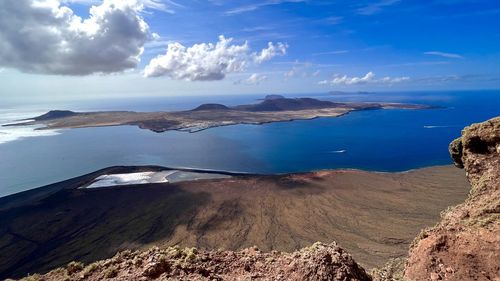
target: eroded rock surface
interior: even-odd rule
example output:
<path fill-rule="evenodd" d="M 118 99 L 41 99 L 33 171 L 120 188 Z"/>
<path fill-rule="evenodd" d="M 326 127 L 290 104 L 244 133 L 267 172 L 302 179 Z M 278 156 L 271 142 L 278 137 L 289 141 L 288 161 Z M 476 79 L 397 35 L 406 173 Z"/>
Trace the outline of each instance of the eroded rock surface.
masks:
<path fill-rule="evenodd" d="M 423 231 L 411 247 L 404 274 L 405 278 L 412 280 L 500 280 L 500 151 L 500 117 L 478 124 L 474 124 L 464 129 L 461 137 L 450 144 L 450 153 L 457 167 L 464 168 L 472 187 L 468 199 L 463 203 L 444 212 L 442 221 L 434 227 Z"/>
<path fill-rule="evenodd" d="M 354 261 L 352 257 L 334 243 L 328 244 L 316 243 L 309 247 L 289 254 L 275 251 L 268 253 L 264 253 L 255 248 L 249 248 L 238 252 L 226 251 L 198 251 L 193 248 L 181 249 L 177 247 L 172 247 L 164 249 L 154 248 L 144 252 L 136 252 L 124 251 L 110 259 L 101 261 L 85 266 L 79 263 L 72 262 L 65 267 L 54 270 L 42 276 L 37 275 L 28 277 L 32 280 L 170 280 L 295 280 L 371 280 L 370 276 Z"/>

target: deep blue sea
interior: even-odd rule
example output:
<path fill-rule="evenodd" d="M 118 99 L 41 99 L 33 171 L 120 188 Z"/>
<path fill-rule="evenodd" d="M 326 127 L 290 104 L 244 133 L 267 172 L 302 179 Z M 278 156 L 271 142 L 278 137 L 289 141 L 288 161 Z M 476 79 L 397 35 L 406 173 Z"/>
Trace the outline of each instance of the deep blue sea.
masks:
<path fill-rule="evenodd" d="M 19 129 L 5 128 L 0 129 L 0 197 L 84 174 L 112 165 L 160 165 L 172 167 L 187 167 L 257 173 L 280 173 L 339 168 L 351 168 L 380 171 L 402 171 L 421 167 L 451 163 L 447 149 L 449 142 L 458 136 L 464 126 L 500 115 L 500 91 L 450 91 L 446 92 L 404 92 L 348 94 L 305 94 L 299 95 L 339 101 L 382 101 L 416 103 L 442 106 L 442 109 L 422 110 L 378 110 L 354 112 L 338 118 L 321 118 L 313 120 L 276 123 L 261 125 L 240 125 L 214 128 L 195 133 L 175 132 L 156 133 L 130 126 L 62 130 L 53 132 L 35 132 L 30 128 Z M 254 102 L 265 95 L 141 98 L 126 99 L 70 102 L 47 104 L 0 106 L 0 122 L 6 122 L 20 117 L 24 118 L 53 109 L 90 110 L 125 110 L 148 111 L 189 109 L 206 102 L 216 102 L 232 105 Z"/>

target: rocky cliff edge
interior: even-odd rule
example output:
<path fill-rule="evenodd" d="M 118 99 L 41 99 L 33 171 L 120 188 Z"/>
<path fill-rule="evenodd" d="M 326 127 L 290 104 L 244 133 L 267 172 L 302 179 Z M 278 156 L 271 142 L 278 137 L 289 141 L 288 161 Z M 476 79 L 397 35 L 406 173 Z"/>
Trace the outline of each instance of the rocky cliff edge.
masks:
<path fill-rule="evenodd" d="M 482 123 L 472 125 L 462 130 L 462 136 L 451 143 L 449 149 L 456 166 L 465 170 L 472 187 L 468 197 L 464 203 L 448 209 L 442 213 L 442 220 L 434 227 L 422 231 L 411 247 L 404 271 L 404 277 L 409 280 L 500 280 L 500 116 Z"/>

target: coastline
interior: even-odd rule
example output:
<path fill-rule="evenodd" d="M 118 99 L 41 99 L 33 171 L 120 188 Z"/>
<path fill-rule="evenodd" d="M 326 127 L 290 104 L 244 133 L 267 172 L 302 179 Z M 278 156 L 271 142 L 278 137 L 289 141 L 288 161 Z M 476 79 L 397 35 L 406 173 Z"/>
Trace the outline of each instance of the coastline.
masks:
<path fill-rule="evenodd" d="M 369 173 L 386 175 L 397 174 L 405 174 L 417 171 L 439 169 L 453 166 L 451 159 L 449 164 L 442 164 L 423 166 L 401 171 L 385 171 L 355 168 L 312 169 L 314 170 L 292 172 L 276 173 L 266 173 L 248 172 L 225 170 L 211 169 L 195 168 L 179 166 L 144 165 L 130 165 L 126 166 L 120 165 L 110 166 L 88 173 L 75 177 L 37 187 L 0 197 L 0 206 L 4 206 L 5 202 L 10 200 L 9 197 L 13 198 L 15 197 L 24 196 L 26 194 L 52 186 L 80 179 L 86 179 L 90 177 L 96 178 L 101 175 L 111 172 L 120 173 L 133 173 L 139 171 L 152 171 L 154 172 L 172 170 L 197 173 L 216 174 L 238 177 L 267 177 L 293 175 L 300 175 L 324 172 L 342 172 Z"/>
<path fill-rule="evenodd" d="M 339 117 L 354 111 L 390 109 L 418 110 L 425 109 L 435 109 L 440 107 L 416 104 L 390 103 L 347 102 L 342 103 L 319 100 L 311 98 L 286 98 L 282 97 L 277 99 L 266 99 L 259 103 L 234 106 L 230 107 L 220 104 L 203 104 L 191 110 L 177 111 L 142 112 L 126 111 L 75 112 L 67 110 L 53 110 L 39 116 L 26 119 L 17 123 L 2 125 L 9 126 L 44 125 L 39 130 L 57 129 L 118 126 L 123 125 L 131 125 L 158 133 L 168 131 L 185 131 L 193 133 L 216 127 L 244 124 L 259 125 L 276 122 L 289 122 L 297 120 L 309 120 L 322 117 Z"/>
<path fill-rule="evenodd" d="M 215 124 L 207 127 L 199 128 L 191 127 L 187 127 L 171 129 L 167 130 L 168 131 L 174 131 L 191 133 L 195 133 L 200 132 L 214 128 L 231 126 L 242 125 L 252 125 L 257 126 L 275 123 L 282 123 L 298 121 L 305 121 L 318 119 L 325 118 L 336 118 L 344 116 L 357 111 L 365 111 L 363 110 L 354 110 L 343 113 L 339 113 L 338 115 L 326 116 L 318 116 L 299 118 L 288 119 L 284 120 L 272 121 L 250 122 L 239 122 L 223 124 Z M 87 128 L 117 127 L 124 126 L 130 126 L 152 131 L 156 133 L 161 133 L 166 131 L 154 131 L 148 128 L 139 126 L 134 124 L 123 124 L 93 125 L 88 125 L 65 127 L 51 127 L 48 125 L 42 123 L 36 122 L 36 125 L 40 125 L 42 127 L 35 128 L 34 131 L 55 130 L 60 131 L 72 129 Z M 7 127 L 12 126 L 21 127 L 25 125 L 30 122 L 22 122 L 25 120 L 19 120 L 6 124 L 1 125 Z"/>

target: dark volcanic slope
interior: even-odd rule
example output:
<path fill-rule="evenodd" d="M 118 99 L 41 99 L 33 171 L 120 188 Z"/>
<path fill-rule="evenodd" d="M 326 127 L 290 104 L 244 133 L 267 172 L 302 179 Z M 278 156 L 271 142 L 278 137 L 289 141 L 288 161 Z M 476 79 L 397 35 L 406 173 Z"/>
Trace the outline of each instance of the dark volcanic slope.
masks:
<path fill-rule="evenodd" d="M 383 103 L 338 103 L 308 98 L 292 98 L 274 97 L 255 104 L 230 107 L 220 104 L 204 104 L 192 110 L 172 112 L 136 112 L 120 111 L 75 113 L 77 112 L 55 110 L 34 118 L 35 121 L 21 124 L 12 124 L 8 126 L 42 124 L 48 129 L 92 127 L 126 125 L 132 125 L 158 132 L 162 132 L 170 130 L 182 130 L 194 132 L 213 127 L 240 124 L 260 124 L 272 122 L 288 121 L 301 119 L 305 120 L 320 117 L 337 117 L 355 110 L 380 109 L 389 109 L 393 108 L 406 109 L 427 109 L 432 107 L 428 106 L 409 104 Z"/>
<path fill-rule="evenodd" d="M 389 258 L 405 255 L 409 244 L 422 227 L 432 225 L 438 220 L 440 210 L 464 200 L 469 187 L 462 172 L 452 166 L 428 168 L 404 173 L 374 173 L 358 171 L 325 171 L 312 173 L 272 176 L 236 176 L 229 179 L 209 180 L 171 184 L 157 184 L 85 190 L 75 188 L 101 174 L 126 171 L 126 167 L 105 170 L 83 177 L 3 199 L 2 206 L 12 201 L 18 205 L 0 210 L 0 278 L 25 275 L 30 272 L 43 272 L 76 260 L 88 263 L 113 256 L 120 249 L 145 249 L 152 245 L 165 246 L 176 245 L 206 249 L 224 249 L 237 250 L 255 245 L 264 250 L 292 251 L 319 241 L 329 243 L 335 240 L 360 263 L 369 267 L 381 265 Z M 130 167 L 130 172 L 143 169 Z"/>
<path fill-rule="evenodd" d="M 193 111 L 197 111 L 214 110 L 229 110 L 230 108 L 224 105 L 220 104 L 203 104 L 192 110 Z"/>
<path fill-rule="evenodd" d="M 311 98 L 298 98 L 294 99 L 286 98 L 273 98 L 269 99 L 267 98 L 259 104 L 242 105 L 234 107 L 235 109 L 245 111 L 277 111 L 298 110 L 317 109 L 339 107 L 345 107 L 350 108 L 353 106 L 343 103 L 336 103 L 328 101 L 323 101 Z"/>
<path fill-rule="evenodd" d="M 67 117 L 74 116 L 78 114 L 72 111 L 66 110 L 53 110 L 46 113 L 44 114 L 34 118 L 34 120 L 39 121 L 49 120 Z"/>

